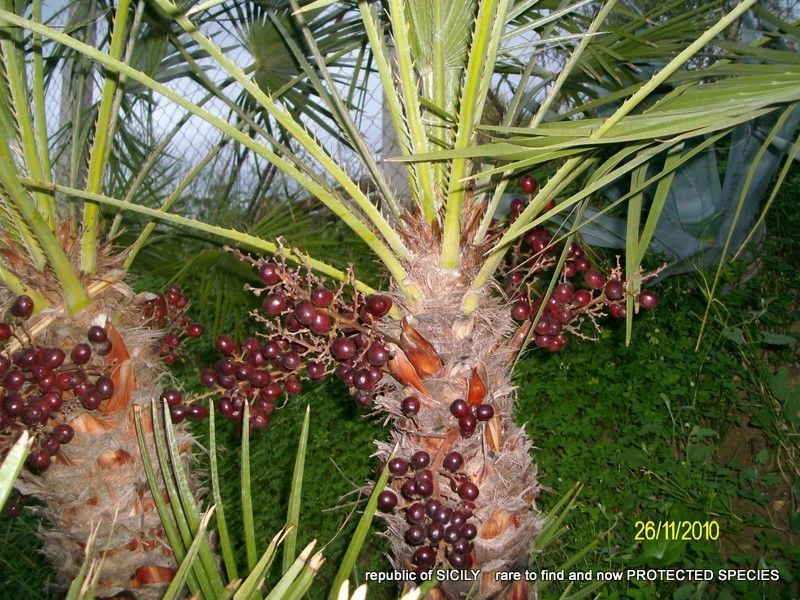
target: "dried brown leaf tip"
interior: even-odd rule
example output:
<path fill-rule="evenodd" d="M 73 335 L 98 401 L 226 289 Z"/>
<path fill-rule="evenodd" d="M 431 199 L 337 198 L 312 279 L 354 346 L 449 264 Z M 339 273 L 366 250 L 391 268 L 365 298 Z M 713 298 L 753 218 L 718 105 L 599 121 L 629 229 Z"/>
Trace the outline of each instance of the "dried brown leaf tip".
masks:
<path fill-rule="evenodd" d="M 152 565 L 138 567 L 130 583 L 131 587 L 136 588 L 147 585 L 170 582 L 176 570 L 167 567 Z"/>
<path fill-rule="evenodd" d="M 484 436 L 487 447 L 493 451 L 498 452 L 502 445 L 502 437 L 500 417 L 496 415 L 492 419 L 488 421 L 484 432 Z"/>
<path fill-rule="evenodd" d="M 510 527 L 515 529 L 518 525 L 518 520 L 515 514 L 504 509 L 501 509 L 494 512 L 485 524 L 481 536 L 485 539 L 492 539 L 498 536 L 503 532 Z"/>
<path fill-rule="evenodd" d="M 397 350 L 387 364 L 387 366 L 395 379 L 405 386 L 409 386 L 414 388 L 426 396 L 430 395 L 419 376 L 417 370 L 406 355 L 402 350 Z"/>
<path fill-rule="evenodd" d="M 430 377 L 438 373 L 443 368 L 443 363 L 435 349 L 409 322 L 405 317 L 402 322 L 402 331 L 400 343 L 401 347 L 419 375 L 423 379 Z"/>
<path fill-rule="evenodd" d="M 481 404 L 487 393 L 487 388 L 485 383 L 487 376 L 486 369 L 484 365 L 481 363 L 472 369 L 468 385 L 467 398 L 468 404 L 473 405 Z"/>

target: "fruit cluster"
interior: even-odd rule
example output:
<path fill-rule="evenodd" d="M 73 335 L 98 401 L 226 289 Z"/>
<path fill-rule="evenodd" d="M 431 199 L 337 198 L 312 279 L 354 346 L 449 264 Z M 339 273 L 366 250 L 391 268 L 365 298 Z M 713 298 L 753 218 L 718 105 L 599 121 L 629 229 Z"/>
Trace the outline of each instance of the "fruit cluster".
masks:
<path fill-rule="evenodd" d="M 512 296 L 511 315 L 518 322 L 535 321 L 534 340 L 537 347 L 556 353 L 568 344 L 568 333 L 586 338 L 587 334 L 581 333 L 581 326 L 588 321 L 598 328 L 598 319 L 607 313 L 619 320 L 627 317 L 626 296 L 630 293 L 619 266 L 604 274 L 593 266 L 583 249 L 576 242 L 570 245 L 560 273 L 560 281 L 548 296 L 537 287 L 538 281 L 531 281 L 523 290 L 523 285 L 536 274 L 553 268 L 557 263 L 555 256 L 558 249 L 548 230 L 540 226 L 530 230 L 518 241 L 511 253 L 505 281 L 507 290 Z M 654 308 L 658 302 L 657 293 L 651 290 L 643 290 L 634 298 L 641 308 Z M 510 219 L 514 220 L 525 207 L 524 200 L 517 198 L 512 203 Z M 652 277 L 655 273 L 640 277 L 642 281 Z"/>
<path fill-rule="evenodd" d="M 141 316 L 144 326 L 165 330 L 159 353 L 166 365 L 172 366 L 178 358 L 180 345 L 188 338 L 198 338 L 204 333 L 204 328 L 201 324 L 191 322 L 187 317 L 187 313 L 190 303 L 189 298 L 181 292 L 179 287 L 172 285 L 162 294 L 149 294 L 140 307 Z"/>
<path fill-rule="evenodd" d="M 280 346 L 273 342 L 268 342 L 262 346 L 256 338 L 249 338 L 241 346 L 235 343 L 231 337 L 223 335 L 217 338 L 214 345 L 216 349 L 223 357 L 211 368 L 203 370 L 200 377 L 202 384 L 221 394 L 219 409 L 222 415 L 233 421 L 242 421 L 245 403 L 249 403 L 249 425 L 251 429 L 263 430 L 268 424 L 276 402 L 284 391 L 289 394 L 298 394 L 302 388 L 297 374 L 293 373 L 300 365 L 299 355 L 290 351 L 282 354 Z M 271 360 L 280 359 L 282 367 L 284 355 L 291 355 L 284 361 L 288 366 L 277 373 Z M 295 363 L 295 355 L 299 356 Z"/>
<path fill-rule="evenodd" d="M 208 409 L 204 406 L 195 402 L 184 402 L 183 394 L 177 389 L 171 388 L 164 391 L 159 398 L 169 407 L 172 423 L 179 423 L 188 417 L 194 420 L 202 420 L 208 416 Z"/>
<path fill-rule="evenodd" d="M 459 429 L 461 436 L 466 438 L 470 437 L 475 433 L 478 423 L 488 421 L 494 417 L 494 409 L 490 404 L 483 403 L 471 405 L 462 399 L 457 399 L 452 402 L 449 407 L 450 412 L 458 421 Z"/>
<path fill-rule="evenodd" d="M 283 393 L 294 395 L 301 391 L 303 380 L 320 381 L 333 374 L 344 382 L 359 405 L 366 407 L 372 404 L 384 375 L 384 367 L 391 357 L 386 341 L 375 327 L 377 321 L 391 310 L 392 300 L 384 295 L 364 296 L 358 293 L 345 294 L 346 283 L 334 291 L 324 286 L 324 282 L 307 269 L 289 268 L 285 263 L 244 258 L 257 268 L 259 278 L 266 286 L 250 289 L 262 299 L 261 309 L 253 315 L 268 331 L 259 335 L 264 339 L 250 338 L 240 346 L 229 336 L 219 336 L 214 345 L 223 356 L 213 367 L 202 371 L 201 383 L 223 395 L 219 403 L 221 413 L 231 420 L 241 421 L 245 403 L 250 404 L 250 428 L 261 429 L 267 426 L 276 402 Z"/>
<path fill-rule="evenodd" d="M 0 351 L 0 457 L 4 456 L 24 428 L 36 434 L 37 444 L 28 455 L 27 466 L 33 472 L 42 473 L 50 466 L 52 458 L 59 453 L 61 446 L 70 442 L 75 434 L 67 419 L 80 405 L 87 410 L 95 410 L 114 394 L 114 383 L 110 377 L 109 368 L 100 357 L 110 353 L 112 346 L 105 329 L 97 325 L 91 326 L 86 333 L 86 341 L 80 341 L 66 348 L 40 346 L 33 343 L 24 322 L 33 314 L 33 302 L 30 297 L 22 295 L 16 299 L 10 310 L 11 319 L 0 323 L 0 344 L 5 344 Z M 13 353 L 9 348 L 12 344 L 16 347 Z"/>
<path fill-rule="evenodd" d="M 413 550 L 413 563 L 420 570 L 431 570 L 437 563 L 444 564 L 446 560 L 453 568 L 464 569 L 473 565 L 473 540 L 478 534 L 477 526 L 470 519 L 475 509 L 474 501 L 479 496 L 479 488 L 460 470 L 465 461 L 460 453 L 453 451 L 444 456 L 437 478 L 430 468 L 432 459 L 427 452 L 420 450 L 407 459 L 395 457 L 388 462 L 388 469 L 393 477 L 389 487 L 378 495 L 378 508 L 385 513 L 392 513 L 398 509 L 403 511 L 408 526 L 403 534 L 406 542 Z M 450 489 L 454 494 L 451 502 L 445 499 L 439 490 L 434 490 L 440 479 L 450 479 Z M 434 495 L 443 498 L 437 500 Z"/>

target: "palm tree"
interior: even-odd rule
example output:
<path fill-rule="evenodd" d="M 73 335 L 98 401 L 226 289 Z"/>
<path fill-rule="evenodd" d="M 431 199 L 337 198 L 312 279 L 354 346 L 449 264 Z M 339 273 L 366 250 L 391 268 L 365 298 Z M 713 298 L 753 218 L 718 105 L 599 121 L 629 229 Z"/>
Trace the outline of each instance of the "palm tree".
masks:
<path fill-rule="evenodd" d="M 84 552 L 96 536 L 94 550 L 106 558 L 97 574 L 97 593 L 111 595 L 132 587 L 141 587 L 140 596 L 159 596 L 177 568 L 149 493 L 133 419 L 137 408 L 160 397 L 165 367 L 157 352 L 164 333 L 145 326 L 140 301 L 126 284 L 124 257 L 97 233 L 101 221 L 98 207 L 78 212 L 51 193 L 26 190 L 25 178 L 51 182 L 57 168 L 48 133 L 46 94 L 52 90 L 54 63 L 71 64 L 39 35 L 25 37 L 20 29 L 4 29 L 0 37 L 0 116 L 2 168 L 0 174 L 0 304 L 4 316 L 2 341 L 3 407 L 0 411 L 0 452 L 4 455 L 21 431 L 27 428 L 36 440 L 17 488 L 43 502 L 38 509 L 50 526 L 42 531 L 43 551 L 55 565 L 59 586 L 65 586 L 82 571 Z M 66 180 L 87 190 L 116 189 L 127 170 L 120 155 L 133 156 L 124 139 L 134 140 L 130 127 L 118 127 L 120 106 L 125 117 L 136 98 L 122 95 L 124 83 L 111 74 L 87 70 L 74 83 L 82 91 L 85 81 L 99 75 L 102 93 L 98 103 L 89 102 L 89 115 L 80 113 L 88 105 L 77 100 L 71 128 L 60 136 L 71 140 L 62 154 Z M 132 60 L 134 40 L 144 24 L 142 4 L 134 11 L 121 11 L 104 42 L 97 42 L 114 56 Z M 2 2 L 4 12 L 15 9 L 41 23 L 42 2 L 23 3 Z M 175 431 L 184 455 L 194 442 L 183 423 Z M 108 165 L 116 165 L 114 177 Z M 153 448 L 152 436 L 146 447 Z"/>
<path fill-rule="evenodd" d="M 84 248 L 91 248 L 98 205 L 120 208 L 218 237 L 247 249 L 279 255 L 278 263 L 252 259 L 273 291 L 289 280 L 297 309 L 312 293 L 300 283 L 320 281 L 290 269 L 292 261 L 371 296 L 366 305 L 379 319 L 363 315 L 366 333 L 391 351 L 374 402 L 392 423 L 391 444 L 379 444 L 379 458 L 386 460 L 392 447 L 429 480 L 431 490 L 406 488 L 407 501 L 400 499 L 409 468 L 396 463 L 383 504 L 395 567 L 424 570 L 437 565 L 481 568 L 478 597 L 526 597 L 534 593 L 527 582 L 507 583 L 494 574 L 524 568 L 544 517 L 534 508 L 538 487 L 528 436 L 513 420 L 513 366 L 520 351 L 531 339 L 558 351 L 563 337 L 538 325 L 553 321 L 537 293 L 548 297 L 558 283 L 565 297 L 557 308 L 580 312 L 561 276 L 581 254 L 568 243 L 547 265 L 557 267 L 550 283 L 537 288 L 515 278 L 505 294 L 495 279 L 508 268 L 508 254 L 526 239 L 551 239 L 541 227 L 556 215 L 571 215 L 558 237 L 570 243 L 580 231 L 590 204 L 608 210 L 627 202 L 625 267 L 612 270 L 613 283 L 588 297 L 592 307 L 608 306 L 628 321 L 650 295 L 643 294 L 641 265 L 676 170 L 738 125 L 767 114 L 779 115 L 761 145 L 766 152 L 800 100 L 800 72 L 792 56 L 770 46 L 774 39 L 797 31 L 790 24 L 734 51 L 713 42 L 756 3 L 746 0 L 724 13 L 678 2 L 643 15 L 615 2 L 563 4 L 527 0 L 342 2 L 358 11 L 400 150 L 411 194 L 399 197 L 387 182 L 307 21 L 308 10 L 323 20 L 335 0 L 318 0 L 303 8 L 290 1 L 305 47 L 289 47 L 335 126 L 359 159 L 370 186 L 362 186 L 332 155 L 313 121 L 294 113 L 235 62 L 203 30 L 201 18 L 223 2 L 212 0 L 191 5 L 154 0 L 154 6 L 231 79 L 266 120 L 247 120 L 247 132 L 132 67 L 115 51 L 102 51 L 7 9 L 0 12 L 1 21 L 50 39 L 151 90 L 202 119 L 295 182 L 342 220 L 370 249 L 392 278 L 383 295 L 339 269 L 259 236 L 169 212 L 171 200 L 159 210 L 102 193 L 97 185 L 67 186 L 33 173 L 3 180 L 26 194 L 60 193 L 82 201 L 91 226 L 85 229 Z M 475 528 L 448 541 L 426 531 L 419 540 L 416 525 L 434 521 L 416 506 L 427 498 L 450 512 L 440 518 L 448 523 L 455 507 Z M 506 226 L 494 222 L 509 182 L 533 168 L 549 175 L 540 189 L 527 179 L 528 202 L 516 205 L 514 221 Z M 481 127 L 494 84 L 503 75 L 515 88 L 500 127 Z M 309 328 L 285 326 L 294 311 L 276 303 L 286 343 L 305 341 Z M 469 590 L 473 581 L 441 581 L 437 594 L 454 597 Z M 611 206 L 602 204 L 599 193 L 618 180 L 629 187 Z M 561 63 L 551 47 L 575 44 Z M 656 187 L 648 212 L 644 211 L 644 192 Z M 325 354 L 324 367 L 331 372 L 338 356 Z M 642 55 L 655 66 L 644 80 Z M 363 300 L 354 292 L 350 306 L 356 314 Z M 128 8 L 121 2 L 116 22 Z"/>

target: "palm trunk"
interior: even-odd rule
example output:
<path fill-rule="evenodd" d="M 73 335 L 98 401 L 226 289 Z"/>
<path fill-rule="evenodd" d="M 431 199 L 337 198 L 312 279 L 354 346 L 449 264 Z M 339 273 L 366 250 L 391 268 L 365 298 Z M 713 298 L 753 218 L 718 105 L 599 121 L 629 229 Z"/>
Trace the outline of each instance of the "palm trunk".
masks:
<path fill-rule="evenodd" d="M 96 593 L 102 598 L 126 591 L 141 599 L 161 597 L 176 568 L 175 560 L 163 532 L 147 481 L 139 450 L 133 417 L 134 407 L 157 401 L 161 391 L 160 381 L 163 370 L 156 358 L 153 332 L 134 327 L 139 314 L 130 312 L 132 291 L 120 282 L 105 290 L 90 308 L 71 318 L 45 310 L 30 325 L 29 330 L 40 331 L 33 340 L 38 344 L 67 348 L 81 340 L 90 324 L 107 320 L 105 327 L 112 344 L 112 352 L 105 357 L 114 385 L 114 394 L 93 412 L 79 407 L 63 417 L 75 432 L 73 440 L 62 447 L 49 468 L 41 475 L 25 472 L 18 486 L 23 493 L 32 495 L 44 503 L 37 510 L 50 525 L 41 531 L 44 554 L 52 561 L 57 573 L 56 587 L 63 590 L 79 572 L 88 540 L 95 529 L 94 557 L 103 559 Z M 193 441 L 183 425 L 175 425 L 179 443 L 188 450 Z M 149 442 L 151 455 L 156 455 L 151 437 Z"/>
<path fill-rule="evenodd" d="M 460 307 L 472 273 L 439 269 L 437 248 L 428 248 L 425 254 L 417 254 L 408 265 L 409 274 L 423 295 L 419 303 L 400 305 L 405 318 L 400 331 L 391 332 L 400 343 L 390 367 L 397 381 L 392 392 L 379 399 L 380 407 L 393 416 L 392 442 L 379 444 L 380 457 L 386 459 L 395 443 L 399 446 L 396 456 L 407 459 L 420 450 L 429 453 L 433 480 L 432 498 L 454 509 L 465 504 L 451 485 L 470 481 L 479 487 L 471 522 L 478 527 L 473 543 L 467 568 L 482 570 L 478 598 L 530 598 L 535 593 L 522 582 L 511 587 L 495 578 L 496 573 L 525 569 L 532 542 L 541 527 L 541 519 L 533 504 L 539 490 L 536 468 L 529 455 L 531 443 L 523 429 L 513 423 L 514 389 L 511 382 L 511 368 L 526 330 L 517 331 L 507 305 L 485 289 L 480 308 L 465 318 Z M 422 545 L 410 546 L 403 537 L 410 524 L 406 509 L 423 498 L 402 499 L 401 486 L 413 473 L 413 468 L 407 475 L 392 478 L 390 485 L 401 499 L 398 509 L 386 516 L 396 569 L 415 569 L 413 553 L 427 543 L 436 551 L 436 568 L 449 568 L 448 557 L 453 547 L 444 541 L 432 544 L 429 536 Z M 474 433 L 466 438 L 460 431 L 458 421 L 450 412 L 451 402 L 464 399 L 469 405 L 488 404 L 495 410 L 492 419 L 478 424 Z M 471 589 L 473 581 L 442 582 L 439 592 L 454 599 Z M 421 401 L 421 410 L 412 418 L 405 417 L 400 408 L 403 398 L 415 394 Z M 457 475 L 442 468 L 444 456 L 453 450 L 464 456 Z M 428 514 L 423 522 L 429 526 L 433 521 Z"/>

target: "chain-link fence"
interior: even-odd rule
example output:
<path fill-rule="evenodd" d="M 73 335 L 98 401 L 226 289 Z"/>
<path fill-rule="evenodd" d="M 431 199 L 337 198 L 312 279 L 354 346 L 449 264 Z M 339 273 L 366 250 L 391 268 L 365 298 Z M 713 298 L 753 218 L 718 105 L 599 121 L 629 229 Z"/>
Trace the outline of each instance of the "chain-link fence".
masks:
<path fill-rule="evenodd" d="M 192 114 L 173 100 L 136 82 L 127 81 L 120 109 L 115 147 L 126 158 L 117 162 L 124 172 L 121 181 L 131 181 L 137 176 L 137 165 L 145 164 L 152 152 L 159 151 L 155 173 L 163 179 L 167 191 L 190 173 L 194 180 L 184 193 L 187 197 L 198 198 L 223 195 L 234 202 L 252 203 L 255 195 L 265 195 L 269 183 L 276 193 L 284 194 L 297 192 L 291 182 L 274 173 L 265 160 L 238 143 L 234 143 L 207 119 Z M 50 73 L 46 96 L 46 115 L 54 152 L 58 158 L 55 169 L 57 181 L 67 182 L 81 176 L 80 170 L 71 166 L 71 146 L 82 140 L 85 145 L 96 116 L 104 74 L 97 66 L 70 55 L 62 56 L 55 45 L 48 49 L 54 67 Z M 149 67 L 146 72 L 172 92 L 199 107 L 206 116 L 235 124 L 242 121 L 235 115 L 236 103 L 244 107 L 242 90 L 219 65 L 209 59 L 198 59 L 202 77 L 186 69 L 185 57 L 173 46 L 155 48 L 145 37 L 142 48 L 134 51 L 132 62 L 137 67 L 137 59 Z M 359 85 L 352 90 L 340 89 L 343 94 L 351 94 L 355 122 L 374 155 L 381 159 L 383 121 L 381 112 L 382 94 L 377 77 L 365 72 L 360 76 Z M 333 126 L 327 132 L 312 119 L 304 117 L 307 127 L 354 178 L 361 176 L 363 167 L 342 136 L 329 117 L 321 117 Z M 221 24 L 212 22 L 203 26 L 203 32 L 225 50 L 226 57 L 247 71 L 255 60 L 234 30 Z M 92 45 L 100 46 L 107 41 L 109 15 L 95 14 L 81 28 L 70 33 Z M 45 16 L 53 27 L 60 28 L 76 20 L 76 9 L 55 11 L 52 4 L 48 15 L 46 4 Z M 289 142 L 291 150 L 305 160 L 313 162 L 303 149 Z M 254 120 L 267 127 L 260 115 L 251 113 Z M 210 86 L 218 86 L 222 93 L 209 93 Z M 151 189 L 163 189 L 156 184 Z"/>

